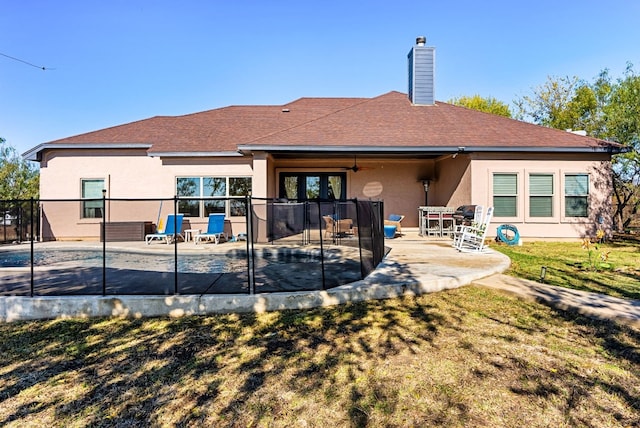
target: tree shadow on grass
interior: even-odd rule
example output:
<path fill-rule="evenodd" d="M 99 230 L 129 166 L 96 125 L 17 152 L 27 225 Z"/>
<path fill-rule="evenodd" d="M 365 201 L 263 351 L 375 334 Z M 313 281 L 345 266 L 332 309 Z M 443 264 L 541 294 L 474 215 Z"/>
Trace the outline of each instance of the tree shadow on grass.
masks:
<path fill-rule="evenodd" d="M 638 415 L 640 415 L 640 395 L 637 388 L 630 388 L 619 383 L 612 376 L 603 376 L 596 370 L 584 370 L 577 367 L 571 369 L 563 368 L 556 368 L 552 365 L 548 369 L 532 368 L 525 369 L 524 377 L 533 380 L 529 384 L 529 388 L 514 387 L 511 392 L 524 396 L 556 396 L 564 401 L 568 424 L 576 426 L 597 427 L 601 424 L 594 421 L 587 416 L 573 413 L 575 409 L 579 408 L 594 390 L 599 389 L 618 397 Z M 566 311 L 551 307 L 550 309 L 560 319 L 575 325 L 578 330 L 582 330 L 588 333 L 598 345 L 602 347 L 604 354 L 629 363 L 630 367 L 640 368 L 640 331 L 634 328 L 608 321 L 595 320 L 570 311 Z M 600 409 L 609 412 L 623 426 L 634 426 L 634 422 L 612 409 Z M 564 383 L 560 389 L 558 377 L 564 379 Z"/>
<path fill-rule="evenodd" d="M 427 376 L 423 381 L 434 383 L 433 389 L 427 389 L 436 403 L 426 408 L 417 407 L 428 397 L 418 395 L 408 404 L 402 376 L 402 361 L 414 364 L 433 353 L 444 359 L 468 361 L 456 376 L 471 376 L 490 386 L 498 373 L 513 370 L 515 378 L 527 381 L 511 384 L 511 393 L 534 401 L 552 395 L 562 400 L 571 418 L 578 396 L 563 396 L 567 382 L 583 397 L 599 386 L 616 393 L 634 410 L 639 413 L 637 394 L 619 382 L 564 365 L 534 368 L 524 356 L 508 353 L 498 358 L 488 343 L 494 342 L 503 346 L 529 346 L 529 337 L 550 335 L 542 308 L 495 296 L 487 291 L 468 288 L 433 295 L 357 303 L 305 311 L 285 311 L 266 314 L 229 315 L 133 320 L 108 319 L 96 320 L 41 321 L 0 326 L 0 350 L 5 357 L 0 367 L 0 425 L 52 414 L 59 425 L 74 421 L 93 426 L 204 425 L 233 426 L 259 425 L 271 420 L 321 417 L 318 408 L 338 405 L 343 411 L 336 421 L 324 421 L 337 425 L 366 427 L 393 418 L 415 405 L 412 421 L 426 425 L 488 424 L 472 414 L 472 403 L 452 385 Z M 637 367 L 639 332 L 558 311 L 553 314 L 586 337 L 593 333 L 607 352 Z M 456 355 L 449 355 L 444 341 L 453 341 Z M 573 422 L 585 422 L 577 415 Z"/>

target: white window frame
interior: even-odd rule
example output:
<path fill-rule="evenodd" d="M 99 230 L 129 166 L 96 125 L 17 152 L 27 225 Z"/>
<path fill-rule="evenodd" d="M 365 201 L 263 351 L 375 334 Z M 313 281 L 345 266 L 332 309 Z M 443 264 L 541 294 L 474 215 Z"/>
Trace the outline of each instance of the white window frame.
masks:
<path fill-rule="evenodd" d="M 525 197 L 524 204 L 524 218 L 526 223 L 558 223 L 562 220 L 560 214 L 561 206 L 558 196 L 562 193 L 557 189 L 560 189 L 560 180 L 561 172 L 556 169 L 534 168 L 536 169 L 524 169 L 524 175 L 526 180 L 524 193 Z M 536 195 L 531 194 L 530 181 L 530 177 L 533 175 L 552 175 L 553 190 L 552 199 L 552 217 L 538 217 L 530 215 L 530 203 L 531 197 Z"/>
<path fill-rule="evenodd" d="M 583 171 L 562 171 L 561 180 L 561 187 L 562 191 L 561 206 L 562 222 L 575 223 L 577 222 L 582 223 L 591 217 L 592 208 L 593 180 L 590 173 Z M 566 186 L 566 175 L 576 175 L 587 176 L 588 184 L 586 197 L 587 201 L 587 211 L 585 216 L 566 216 L 566 197 L 567 199 L 565 184 Z M 576 196 L 575 194 L 570 196 Z"/>
<path fill-rule="evenodd" d="M 193 218 L 205 218 L 205 205 L 208 201 L 223 200 L 225 204 L 225 208 L 224 211 L 225 217 L 240 217 L 231 215 L 232 211 L 230 206 L 232 199 L 243 199 L 245 196 L 230 195 L 230 180 L 235 179 L 249 179 L 251 189 L 253 185 L 253 177 L 249 176 L 227 176 L 205 175 L 181 175 L 174 178 L 175 193 L 179 199 L 198 199 L 198 216 L 192 216 L 187 213 L 183 213 L 186 217 Z M 225 195 L 213 196 L 204 196 L 204 180 L 208 178 L 219 179 L 225 179 Z M 178 194 L 178 179 L 199 179 L 199 195 L 189 196 L 182 196 Z"/>
<path fill-rule="evenodd" d="M 494 218 L 498 219 L 502 222 L 522 222 L 524 209 L 522 196 L 524 193 L 523 175 L 522 171 L 508 170 L 489 170 L 489 203 L 492 207 L 494 204 L 494 180 L 495 175 L 516 175 L 516 194 L 514 195 L 516 199 L 516 216 L 499 216 L 495 214 L 495 206 L 494 209 Z M 509 195 L 496 195 L 499 196 L 511 196 Z"/>
<path fill-rule="evenodd" d="M 105 215 L 104 210 L 102 206 L 98 207 L 92 207 L 96 209 L 99 208 L 101 209 L 101 215 L 97 216 L 89 217 L 85 216 L 85 204 L 86 200 L 91 199 L 100 199 L 103 197 L 102 190 L 106 189 L 106 179 L 103 177 L 81 177 L 79 185 L 80 187 L 79 192 L 81 201 L 80 206 L 79 218 L 82 220 L 91 221 L 102 221 Z M 84 192 L 84 183 L 91 181 L 102 181 L 102 187 L 99 195 L 97 195 L 94 197 L 85 197 Z"/>

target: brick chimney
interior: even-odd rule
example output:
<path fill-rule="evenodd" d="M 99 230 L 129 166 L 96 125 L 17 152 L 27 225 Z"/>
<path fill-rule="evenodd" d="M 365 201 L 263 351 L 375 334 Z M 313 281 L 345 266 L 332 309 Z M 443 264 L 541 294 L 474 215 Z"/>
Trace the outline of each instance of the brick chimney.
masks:
<path fill-rule="evenodd" d="M 425 36 L 416 37 L 416 45 L 414 45 L 408 55 L 408 74 L 409 80 L 408 95 L 411 102 L 415 105 L 434 105 L 435 101 L 435 90 L 434 86 L 435 76 L 435 48 L 425 46 L 426 40 Z"/>

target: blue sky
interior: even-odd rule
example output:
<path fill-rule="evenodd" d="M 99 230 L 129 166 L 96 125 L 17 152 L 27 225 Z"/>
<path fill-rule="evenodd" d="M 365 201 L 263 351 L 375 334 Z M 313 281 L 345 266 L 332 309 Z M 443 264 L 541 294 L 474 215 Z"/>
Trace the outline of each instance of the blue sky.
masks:
<path fill-rule="evenodd" d="M 436 47 L 436 100 L 444 101 L 464 95 L 492 96 L 509 104 L 545 82 L 548 76 L 576 76 L 591 81 L 606 67 L 615 78 L 621 76 L 628 61 L 640 70 L 640 2 L 634 0 L 470 1 L 347 1 L 152 0 L 68 1 L 0 0 L 0 52 L 47 69 L 43 70 L 0 55 L 0 135 L 21 152 L 48 141 L 159 115 L 181 115 L 230 105 L 283 104 L 301 97 L 373 97 L 393 90 L 407 92 L 407 55 L 417 36 L 427 36 L 427 45 Z"/>

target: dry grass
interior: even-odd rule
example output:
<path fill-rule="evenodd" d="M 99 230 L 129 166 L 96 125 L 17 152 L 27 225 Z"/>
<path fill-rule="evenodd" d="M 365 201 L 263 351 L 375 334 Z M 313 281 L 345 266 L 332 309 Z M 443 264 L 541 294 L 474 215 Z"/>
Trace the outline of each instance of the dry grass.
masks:
<path fill-rule="evenodd" d="M 569 315 L 538 304 L 526 303 L 483 288 L 466 287 L 455 290 L 417 297 L 361 303 L 332 308 L 261 314 L 131 320 L 111 319 L 30 322 L 0 325 L 0 426 L 266 426 L 353 427 L 378 426 L 468 426 L 543 427 L 582 426 L 591 427 L 640 426 L 640 331 Z"/>

